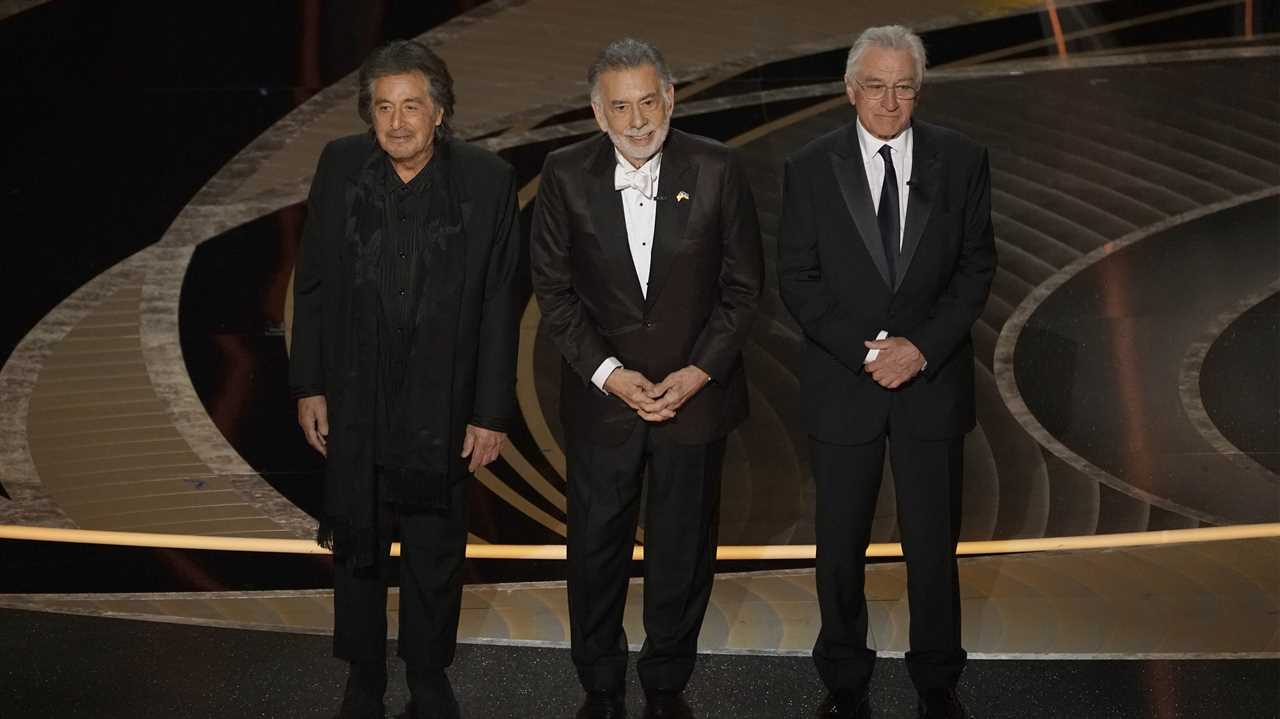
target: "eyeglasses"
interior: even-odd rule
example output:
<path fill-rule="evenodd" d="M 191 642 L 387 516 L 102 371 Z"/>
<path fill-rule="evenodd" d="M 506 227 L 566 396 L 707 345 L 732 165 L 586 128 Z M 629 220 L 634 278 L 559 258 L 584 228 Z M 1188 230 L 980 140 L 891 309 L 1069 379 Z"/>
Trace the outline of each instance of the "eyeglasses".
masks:
<path fill-rule="evenodd" d="M 901 83 L 890 86 L 880 82 L 864 83 L 855 79 L 855 83 L 859 86 L 868 99 L 879 100 L 883 98 L 891 88 L 898 100 L 911 100 L 916 97 L 918 90 L 916 86 L 905 83 Z"/>

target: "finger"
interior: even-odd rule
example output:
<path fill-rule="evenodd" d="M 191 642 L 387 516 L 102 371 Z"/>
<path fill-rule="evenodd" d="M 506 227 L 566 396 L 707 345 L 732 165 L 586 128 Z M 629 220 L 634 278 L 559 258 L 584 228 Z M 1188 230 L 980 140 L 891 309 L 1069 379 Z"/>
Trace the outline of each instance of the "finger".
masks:
<path fill-rule="evenodd" d="M 869 349 L 887 349 L 893 346 L 889 340 L 871 340 L 864 342 L 864 346 Z"/>
<path fill-rule="evenodd" d="M 462 448 L 461 457 L 465 458 L 472 455 L 475 445 L 475 436 L 473 432 L 467 431 L 464 438 L 464 443 Z M 474 460 L 472 464 L 474 467 Z"/>
<path fill-rule="evenodd" d="M 324 411 L 317 413 L 316 421 L 318 428 L 318 434 L 323 438 L 327 440 L 327 436 L 329 433 L 329 427 L 327 419 L 327 411 Z"/>
<path fill-rule="evenodd" d="M 308 444 L 315 450 L 323 455 L 327 456 L 326 447 L 320 440 L 311 426 L 304 426 L 304 431 Z"/>

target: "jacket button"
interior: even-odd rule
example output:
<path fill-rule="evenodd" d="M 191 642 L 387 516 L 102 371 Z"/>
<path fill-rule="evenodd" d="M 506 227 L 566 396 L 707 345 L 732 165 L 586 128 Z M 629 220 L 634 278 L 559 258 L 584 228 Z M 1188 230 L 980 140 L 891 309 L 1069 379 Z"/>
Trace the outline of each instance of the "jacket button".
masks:
<path fill-rule="evenodd" d="M 653 328 L 654 326 L 654 322 L 647 320 L 643 322 L 643 324 L 644 328 L 649 329 Z"/>

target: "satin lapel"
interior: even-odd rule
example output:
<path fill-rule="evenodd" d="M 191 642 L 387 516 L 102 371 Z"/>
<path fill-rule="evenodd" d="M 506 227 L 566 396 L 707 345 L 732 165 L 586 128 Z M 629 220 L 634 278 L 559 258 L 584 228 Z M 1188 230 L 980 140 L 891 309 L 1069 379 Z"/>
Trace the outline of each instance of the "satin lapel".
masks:
<path fill-rule="evenodd" d="M 933 207 L 934 188 L 938 180 L 937 173 L 938 161 L 932 135 L 928 127 L 918 123 L 913 128 L 913 149 L 912 176 L 909 181 L 909 195 L 901 255 L 898 266 L 896 289 L 901 286 L 917 250 L 924 230 L 928 223 Z"/>
<path fill-rule="evenodd" d="M 697 200 L 693 195 L 697 182 L 697 169 L 680 150 L 679 143 L 669 141 L 663 155 L 656 200 L 657 204 L 650 272 L 645 307 L 647 311 L 653 306 L 669 275 L 675 258 L 685 243 L 685 233 L 691 209 Z M 676 139 L 674 130 L 672 140 Z"/>
<path fill-rule="evenodd" d="M 615 259 L 614 265 L 625 270 L 617 281 L 628 283 L 630 289 L 629 294 L 637 307 L 643 306 L 644 294 L 634 270 L 634 263 L 631 257 L 621 196 L 620 192 L 614 188 L 614 169 L 616 162 L 613 147 L 606 136 L 601 135 L 604 139 L 600 149 L 587 168 L 592 226 L 605 253 Z"/>
<path fill-rule="evenodd" d="M 856 226 L 861 239 L 880 274 L 886 287 L 890 286 L 887 260 L 885 256 L 860 150 L 856 138 L 856 129 L 852 126 L 846 135 L 843 151 L 833 152 L 830 157 L 846 206 Z"/>

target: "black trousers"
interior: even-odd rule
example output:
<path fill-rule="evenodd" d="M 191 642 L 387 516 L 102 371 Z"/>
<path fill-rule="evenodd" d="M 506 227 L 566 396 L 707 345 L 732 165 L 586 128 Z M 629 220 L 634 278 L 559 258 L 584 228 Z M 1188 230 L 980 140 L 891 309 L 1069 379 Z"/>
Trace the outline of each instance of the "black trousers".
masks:
<path fill-rule="evenodd" d="M 890 437 L 888 444 L 895 485 L 898 523 L 907 566 L 910 619 L 910 649 L 906 657 L 909 674 L 918 691 L 955 687 L 967 658 L 961 646 L 960 600 L 955 549 L 960 530 L 963 459 L 963 437 L 937 442 Z M 817 546 L 816 579 L 822 626 L 812 653 L 820 675 L 830 691 L 864 692 L 869 684 L 876 653 L 867 648 L 868 615 L 864 591 L 865 560 L 883 469 L 886 440 L 883 436 L 870 443 L 851 446 L 828 444 L 811 439 L 812 465 L 817 489 L 816 534 Z"/>
<path fill-rule="evenodd" d="M 387 585 L 394 577 L 395 564 L 389 556 L 390 545 L 397 535 L 402 546 L 399 567 L 400 595 L 398 653 L 408 666 L 428 671 L 445 668 L 453 662 L 462 593 L 462 571 L 465 558 L 468 480 L 453 485 L 449 510 L 407 512 L 388 502 L 379 502 L 378 530 L 381 547 L 379 566 L 356 570 L 337 556 L 334 563 L 334 656 L 352 662 L 385 662 L 387 631 Z"/>
<path fill-rule="evenodd" d="M 605 448 L 572 437 L 567 441 L 568 499 L 568 595 L 571 629 L 572 657 L 585 690 L 624 691 L 628 646 L 622 623 L 645 470 L 649 471 L 645 506 L 643 622 L 647 635 L 636 666 L 645 691 L 679 691 L 685 688 L 694 667 L 699 632 L 711 593 L 717 540 L 721 469 L 725 447 L 723 439 L 708 444 L 687 446 L 653 442 L 649 425 L 641 421 L 624 444 Z"/>

